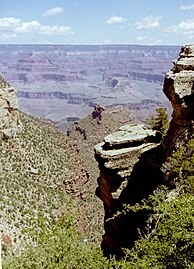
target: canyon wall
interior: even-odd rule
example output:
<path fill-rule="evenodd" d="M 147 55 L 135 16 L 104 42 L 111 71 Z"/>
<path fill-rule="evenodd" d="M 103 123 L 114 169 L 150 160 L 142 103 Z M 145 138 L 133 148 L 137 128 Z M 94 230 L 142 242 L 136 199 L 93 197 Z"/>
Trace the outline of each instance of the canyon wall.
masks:
<path fill-rule="evenodd" d="M 99 164 L 100 174 L 98 181 L 98 186 L 96 190 L 96 195 L 103 201 L 105 213 L 104 227 L 105 233 L 103 236 L 102 247 L 106 256 L 110 254 L 118 255 L 118 256 L 122 255 L 122 248 L 132 247 L 134 241 L 138 236 L 138 229 L 142 229 L 144 227 L 147 216 L 144 212 L 126 214 L 120 213 L 123 209 L 123 204 L 127 204 L 134 205 L 138 202 L 147 197 L 154 191 L 161 182 L 162 177 L 162 173 L 160 169 L 163 159 L 162 149 L 161 149 L 156 133 L 146 128 L 142 124 L 130 125 L 123 126 L 116 132 L 105 137 L 104 142 L 103 142 L 95 146 L 95 157 Z"/>
<path fill-rule="evenodd" d="M 134 212 L 123 213 L 123 204 L 127 204 L 134 205 L 151 194 L 156 194 L 160 185 L 164 183 L 169 183 L 167 175 L 169 171 L 164 167 L 168 167 L 167 163 L 174 152 L 180 147 L 185 145 L 190 139 L 194 138 L 194 45 L 188 45 L 182 47 L 178 61 L 174 62 L 174 67 L 166 74 L 164 84 L 163 91 L 172 104 L 173 109 L 172 118 L 169 129 L 166 136 L 160 144 L 156 134 L 142 125 L 134 125 L 122 126 L 118 132 L 111 134 L 104 138 L 104 141 L 95 147 L 95 156 L 98 163 L 99 163 L 100 175 L 98 179 L 98 186 L 96 190 L 96 194 L 103 202 L 105 211 L 104 226 L 105 233 L 103 234 L 102 247 L 105 255 L 115 254 L 119 256 L 122 255 L 122 248 L 129 248 L 133 246 L 134 242 L 138 237 L 138 230 L 144 229 L 148 214 L 145 210 Z"/>
<path fill-rule="evenodd" d="M 83 118 L 91 113 L 91 103 L 99 103 L 106 107 L 112 107 L 120 105 L 131 109 L 140 120 L 145 120 L 149 114 L 154 113 L 155 109 L 162 106 L 169 108 L 169 102 L 162 92 L 162 82 L 164 78 L 164 74 L 172 67 L 172 61 L 178 56 L 179 46 L 158 46 L 118 45 L 85 45 L 81 46 L 61 45 L 0 45 L 0 69 L 6 80 L 17 89 L 20 110 L 38 117 L 42 117 L 56 121 L 65 120 L 69 117 L 74 117 Z"/>
<path fill-rule="evenodd" d="M 172 120 L 166 137 L 163 142 L 163 146 L 165 149 L 166 157 L 170 156 L 175 150 L 186 144 L 189 140 L 194 138 L 194 45 L 186 45 L 182 47 L 178 61 L 174 63 L 174 68 L 167 73 L 165 77 L 164 85 L 163 90 L 165 94 L 170 101 L 172 105 L 173 109 Z"/>

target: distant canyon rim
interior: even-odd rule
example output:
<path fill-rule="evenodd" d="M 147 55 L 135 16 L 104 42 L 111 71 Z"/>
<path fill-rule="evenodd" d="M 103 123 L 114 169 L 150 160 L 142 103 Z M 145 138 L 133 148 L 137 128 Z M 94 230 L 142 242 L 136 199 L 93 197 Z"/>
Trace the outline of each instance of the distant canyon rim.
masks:
<path fill-rule="evenodd" d="M 119 106 L 127 108 L 134 112 L 137 118 L 144 121 L 149 115 L 153 114 L 157 107 L 165 107 L 169 109 L 170 105 L 162 90 L 165 73 L 172 67 L 174 58 L 176 59 L 180 50 L 180 46 L 164 46 L 116 45 L 0 45 L 0 71 L 7 81 L 16 89 L 19 101 L 19 108 L 26 113 L 43 118 L 49 119 L 56 122 L 63 122 L 68 127 L 70 123 L 91 113 L 95 103 L 99 103 L 106 107 L 112 107 Z"/>

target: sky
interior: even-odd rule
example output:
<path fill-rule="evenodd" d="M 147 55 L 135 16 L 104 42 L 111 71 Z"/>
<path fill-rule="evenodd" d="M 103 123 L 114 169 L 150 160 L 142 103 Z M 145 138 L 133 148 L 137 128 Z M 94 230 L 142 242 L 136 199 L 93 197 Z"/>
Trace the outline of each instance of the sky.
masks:
<path fill-rule="evenodd" d="M 163 45 L 181 45 L 194 43 L 194 0 L 0 0 L 0 44 L 74 44 L 78 45 L 85 44 L 118 44 Z"/>

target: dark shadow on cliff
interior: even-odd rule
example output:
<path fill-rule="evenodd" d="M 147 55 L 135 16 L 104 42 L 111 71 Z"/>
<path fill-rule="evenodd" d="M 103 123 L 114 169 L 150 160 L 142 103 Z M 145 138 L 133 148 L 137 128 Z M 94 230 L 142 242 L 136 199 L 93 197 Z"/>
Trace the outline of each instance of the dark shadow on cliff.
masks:
<path fill-rule="evenodd" d="M 161 168 L 162 164 L 164 161 L 164 153 L 162 148 L 160 145 L 142 154 L 139 160 L 135 165 L 132 172 L 130 177 L 128 178 L 128 182 L 126 187 L 122 192 L 119 198 L 115 202 L 113 210 L 114 210 L 113 214 L 122 211 L 122 205 L 125 204 L 135 205 L 137 203 L 141 202 L 142 199 L 147 199 L 150 194 L 153 194 L 157 187 L 162 184 L 163 180 L 163 174 Z M 130 212 L 119 214 L 118 216 L 105 221 L 105 235 L 103 236 L 102 247 L 106 256 L 109 256 L 110 254 L 115 255 L 119 258 L 124 254 L 122 248 L 130 248 L 134 246 L 134 241 L 138 239 L 139 235 L 139 230 L 143 232 L 145 231 L 146 222 L 150 213 L 144 209 L 137 212 Z M 107 248 L 107 244 L 104 244 L 104 240 L 107 236 L 112 238 L 114 242 L 113 248 Z M 104 217 L 107 219 L 107 216 Z"/>

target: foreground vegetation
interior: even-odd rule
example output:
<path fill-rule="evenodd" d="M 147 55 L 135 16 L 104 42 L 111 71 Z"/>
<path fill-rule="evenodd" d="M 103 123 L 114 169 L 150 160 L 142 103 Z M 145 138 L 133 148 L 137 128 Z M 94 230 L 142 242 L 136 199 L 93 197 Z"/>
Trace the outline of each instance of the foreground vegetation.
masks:
<path fill-rule="evenodd" d="M 7 269 L 12 268 L 20 269 L 27 268 L 31 269 L 54 268 L 118 268 L 167 268 L 171 269 L 184 268 L 193 268 L 194 264 L 193 259 L 194 235 L 193 218 L 194 212 L 193 208 L 194 204 L 194 198 L 189 194 L 182 193 L 173 198 L 170 202 L 166 200 L 158 203 L 154 208 L 154 214 L 150 217 L 149 224 L 154 222 L 154 227 L 151 231 L 148 227 L 149 232 L 138 240 L 132 250 L 126 250 L 126 257 L 118 262 L 113 258 L 109 260 L 103 257 L 102 252 L 86 241 L 82 240 L 80 236 L 77 232 L 73 220 L 69 217 L 65 216 L 56 220 L 51 229 L 47 228 L 44 222 L 41 230 L 37 232 L 37 246 L 30 247 L 20 255 L 4 261 L 3 268 Z"/>
<path fill-rule="evenodd" d="M 193 171 L 194 165 L 194 140 L 190 141 L 188 145 L 176 152 L 171 160 L 171 172 L 173 179 L 173 188 L 170 190 L 165 187 L 160 186 L 154 195 L 150 196 L 148 200 L 134 206 L 131 210 L 151 209 L 145 233 L 139 232 L 139 237 L 132 250 L 125 250 L 125 256 L 117 262 L 113 256 L 108 261 L 103 255 L 100 249 L 95 246 L 78 232 L 77 225 L 77 219 L 80 212 L 75 211 L 74 202 L 62 191 L 63 181 L 69 177 L 69 172 L 66 168 L 68 153 L 61 153 L 64 141 L 56 142 L 50 133 L 44 132 L 45 142 L 43 139 L 41 126 L 34 120 L 33 125 L 36 130 L 26 130 L 18 136 L 17 143 L 3 142 L 8 144 L 3 147 L 1 174 L 3 199 L 1 204 L 5 204 L 2 216 L 8 232 L 14 227 L 16 239 L 22 242 L 28 238 L 26 247 L 21 251 L 16 251 L 11 257 L 9 250 L 6 257 L 6 248 L 3 263 L 3 269 L 31 269 L 54 268 L 58 269 L 67 268 L 125 268 L 150 268 L 161 269 L 194 268 L 193 254 L 194 244 L 194 189 L 193 185 L 194 179 Z M 34 140 L 34 132 L 38 133 L 39 140 Z M 18 160 L 18 151 L 25 151 Z M 55 149 L 50 157 L 49 153 L 50 147 Z M 22 143 L 26 136 L 25 147 Z M 33 143 L 37 143 L 38 147 L 34 147 Z M 28 120 L 24 115 L 23 121 Z M 33 151 L 31 156 L 27 153 Z"/>

